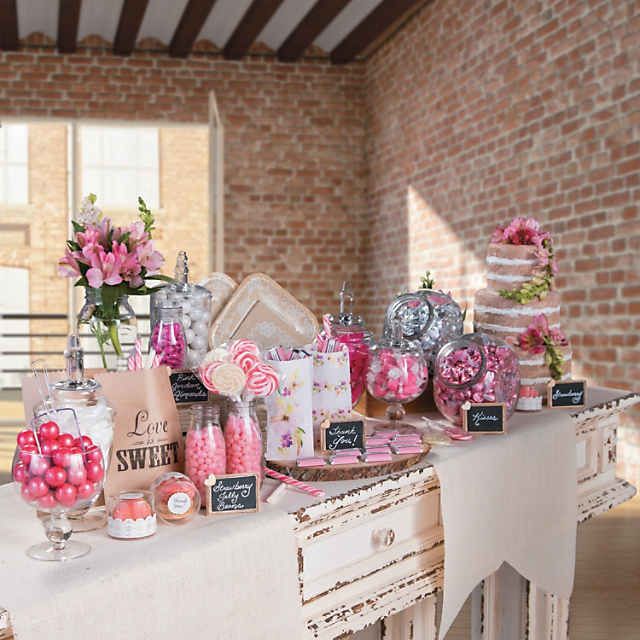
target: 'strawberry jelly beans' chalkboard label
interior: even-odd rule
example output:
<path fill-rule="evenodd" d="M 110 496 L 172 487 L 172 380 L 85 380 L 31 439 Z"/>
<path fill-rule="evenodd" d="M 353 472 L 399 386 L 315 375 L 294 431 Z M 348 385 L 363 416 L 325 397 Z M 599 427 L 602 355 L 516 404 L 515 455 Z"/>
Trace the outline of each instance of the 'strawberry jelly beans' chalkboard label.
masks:
<path fill-rule="evenodd" d="M 572 381 L 554 382 L 549 384 L 547 401 L 549 407 L 553 408 L 568 407 L 581 407 L 585 405 L 586 399 L 586 381 L 582 380 L 570 380 Z"/>
<path fill-rule="evenodd" d="M 259 480 L 257 474 L 233 474 L 221 476 L 211 476 L 204 482 L 207 488 L 206 501 L 206 510 L 208 515 L 254 512 L 259 509 L 260 495 Z"/>
<path fill-rule="evenodd" d="M 364 420 L 350 420 L 348 421 L 327 421 L 321 425 L 321 445 L 324 450 L 335 451 L 346 449 L 362 449 L 364 446 Z"/>
<path fill-rule="evenodd" d="M 183 404 L 204 402 L 208 402 L 208 390 L 193 371 L 179 371 L 171 374 L 170 379 L 171 387 L 174 399 L 177 404 Z"/>
<path fill-rule="evenodd" d="M 505 403 L 479 403 L 477 404 L 471 404 L 469 408 L 463 410 L 463 428 L 470 433 L 480 433 L 497 434 L 504 433 L 506 422 Z"/>

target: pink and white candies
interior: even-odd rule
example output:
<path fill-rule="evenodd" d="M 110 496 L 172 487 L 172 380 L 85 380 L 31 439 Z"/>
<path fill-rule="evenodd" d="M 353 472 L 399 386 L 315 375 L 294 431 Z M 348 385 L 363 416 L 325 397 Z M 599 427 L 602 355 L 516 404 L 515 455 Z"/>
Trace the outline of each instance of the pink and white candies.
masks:
<path fill-rule="evenodd" d="M 367 388 L 370 394 L 377 399 L 394 403 L 404 403 L 409 402 L 420 396 L 428 384 L 428 365 L 422 353 L 407 347 L 380 345 L 372 348 L 366 378 Z"/>
<path fill-rule="evenodd" d="M 261 433 L 255 410 L 255 402 L 250 402 L 241 401 L 232 403 L 225 425 L 224 432 L 226 451 L 227 474 L 246 473 L 255 473 L 262 478 L 263 460 L 263 450 Z"/>
<path fill-rule="evenodd" d="M 439 410 L 446 419 L 461 425 L 462 419 L 461 406 L 466 403 L 505 402 L 508 418 L 512 415 L 517 403 L 520 383 L 519 363 L 514 350 L 507 344 L 499 340 L 480 333 L 465 335 L 444 345 L 436 357 L 434 384 L 434 399 Z"/>
<path fill-rule="evenodd" d="M 201 496 L 202 504 L 204 504 L 206 493 L 205 480 L 211 475 L 222 475 L 226 473 L 226 450 L 225 439 L 219 424 L 217 407 L 210 405 L 195 405 L 192 409 L 192 418 L 190 428 L 187 434 L 185 444 L 185 470 L 186 474 L 196 486 Z"/>

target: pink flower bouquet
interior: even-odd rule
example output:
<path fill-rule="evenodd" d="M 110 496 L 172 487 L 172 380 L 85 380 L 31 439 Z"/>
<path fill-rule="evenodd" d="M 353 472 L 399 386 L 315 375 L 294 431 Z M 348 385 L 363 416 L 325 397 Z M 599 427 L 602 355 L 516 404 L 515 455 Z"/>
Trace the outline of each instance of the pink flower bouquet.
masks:
<path fill-rule="evenodd" d="M 517 344 L 523 351 L 535 355 L 545 353 L 545 363 L 549 368 L 551 376 L 554 380 L 558 380 L 562 379 L 564 360 L 557 348 L 568 346 L 567 338 L 559 328 L 551 328 L 545 314 L 538 314 L 534 319 L 526 330 L 519 335 L 517 339 Z"/>

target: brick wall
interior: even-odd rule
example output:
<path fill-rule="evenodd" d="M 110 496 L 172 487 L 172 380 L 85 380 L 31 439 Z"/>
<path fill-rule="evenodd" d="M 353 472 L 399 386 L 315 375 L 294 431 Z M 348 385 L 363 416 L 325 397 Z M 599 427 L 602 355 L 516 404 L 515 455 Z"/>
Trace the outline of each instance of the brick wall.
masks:
<path fill-rule="evenodd" d="M 640 390 L 640 4 L 629 0 L 561 1 L 513 1 L 434 0 L 366 62 L 366 90 L 368 117 L 369 204 L 365 278 L 370 317 L 377 318 L 395 291 L 418 284 L 419 274 L 428 268 L 436 272 L 438 284 L 469 305 L 477 288 L 483 286 L 484 258 L 488 238 L 495 225 L 518 215 L 535 216 L 552 232 L 558 251 L 560 275 L 556 282 L 564 298 L 564 324 L 574 348 L 575 372 L 603 385 Z M 640 464 L 640 437 L 633 448 L 625 449 Z"/>
<path fill-rule="evenodd" d="M 208 93 L 215 89 L 225 126 L 226 180 L 225 209 L 226 271 L 237 280 L 254 271 L 268 272 L 318 313 L 334 306 L 334 293 L 342 279 L 357 274 L 360 258 L 360 232 L 365 211 L 365 175 L 362 65 L 336 67 L 322 61 L 283 65 L 267 57 L 253 56 L 240 63 L 195 54 L 185 61 L 147 53 L 137 53 L 128 58 L 116 57 L 106 51 L 82 49 L 75 55 L 57 55 L 47 49 L 32 48 L 13 53 L 0 53 L 0 116 L 122 119 L 201 123 L 208 122 Z"/>

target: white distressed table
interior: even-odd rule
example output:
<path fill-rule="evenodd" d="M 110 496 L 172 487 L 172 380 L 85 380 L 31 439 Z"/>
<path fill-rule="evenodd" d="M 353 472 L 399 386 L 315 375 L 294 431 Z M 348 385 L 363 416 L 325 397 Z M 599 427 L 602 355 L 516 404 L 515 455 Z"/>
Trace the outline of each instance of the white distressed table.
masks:
<path fill-rule="evenodd" d="M 435 640 L 437 632 L 437 599 L 443 583 L 444 533 L 441 525 L 439 483 L 428 458 L 423 464 L 401 473 L 379 479 L 324 483 L 328 496 L 321 501 L 287 490 L 276 504 L 291 514 L 297 542 L 299 591 L 304 619 L 311 636 L 325 640 L 356 633 L 364 640 Z M 569 602 L 542 591 L 504 564 L 495 574 L 485 579 L 472 596 L 472 640 L 565 640 L 567 636 Z M 636 489 L 615 476 L 616 432 L 623 410 L 640 401 L 640 395 L 601 389 L 590 389 L 590 406 L 573 415 L 576 425 L 579 495 L 579 522 L 595 516 L 632 497 Z M 0 637 L 11 636 L 7 612 L 0 614 Z"/>

